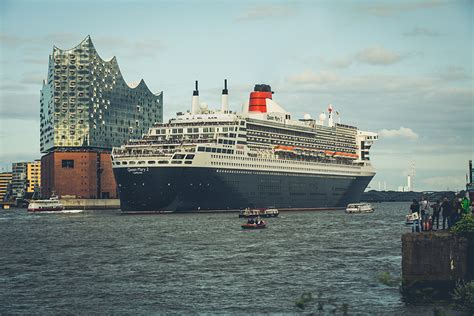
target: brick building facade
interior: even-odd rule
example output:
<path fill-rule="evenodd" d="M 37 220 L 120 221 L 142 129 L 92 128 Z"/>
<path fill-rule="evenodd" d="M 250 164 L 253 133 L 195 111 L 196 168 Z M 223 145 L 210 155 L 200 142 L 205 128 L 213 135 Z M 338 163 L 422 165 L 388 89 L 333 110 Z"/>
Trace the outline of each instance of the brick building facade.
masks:
<path fill-rule="evenodd" d="M 93 150 L 87 151 L 88 150 L 80 151 L 52 152 L 43 156 L 41 160 L 41 168 L 44 170 L 50 170 L 50 172 L 45 172 L 41 173 L 42 193 L 43 196 L 48 197 L 54 194 L 60 196 L 70 195 L 79 198 L 117 198 L 117 194 L 116 183 L 113 174 L 111 162 L 110 152 Z"/>

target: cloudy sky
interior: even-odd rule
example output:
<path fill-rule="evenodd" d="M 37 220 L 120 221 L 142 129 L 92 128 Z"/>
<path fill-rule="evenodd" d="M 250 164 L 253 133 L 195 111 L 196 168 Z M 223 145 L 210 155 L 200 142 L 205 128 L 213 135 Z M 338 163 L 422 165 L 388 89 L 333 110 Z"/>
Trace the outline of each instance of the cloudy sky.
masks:
<path fill-rule="evenodd" d="M 274 99 L 297 117 L 307 113 L 316 116 L 331 103 L 341 114 L 341 122 L 380 133 L 380 139 L 372 148 L 371 159 L 378 173 L 370 185 L 372 189 L 395 189 L 406 183 L 406 176 L 411 169 L 415 170 L 414 190 L 464 189 L 469 159 L 474 159 L 473 68 L 473 2 L 432 0 L 408 1 L 203 1 L 40 1 L 2 0 L 0 4 L 0 167 L 9 171 L 12 162 L 37 159 L 41 157 L 39 150 L 39 97 L 42 81 L 47 75 L 48 55 L 52 53 L 53 44 L 62 49 L 72 48 L 89 35 L 102 58 L 107 59 L 116 56 L 125 80 L 131 84 L 143 78 L 153 92 L 164 91 L 165 120 L 177 113 L 190 108 L 194 80 L 200 80 L 201 101 L 208 103 L 211 108 L 219 106 L 223 79 L 228 78 L 231 109 L 239 110 L 255 83 L 269 83 L 275 92 Z"/>

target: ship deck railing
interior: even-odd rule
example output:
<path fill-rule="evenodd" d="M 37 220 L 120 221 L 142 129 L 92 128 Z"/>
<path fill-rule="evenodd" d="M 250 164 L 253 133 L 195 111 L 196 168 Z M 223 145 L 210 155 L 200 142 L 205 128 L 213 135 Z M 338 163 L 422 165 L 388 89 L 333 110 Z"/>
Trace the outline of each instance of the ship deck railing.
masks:
<path fill-rule="evenodd" d="M 184 120 L 182 121 L 174 121 L 170 123 L 166 123 L 161 125 L 154 126 L 153 128 L 177 127 L 184 128 L 187 126 L 201 126 L 205 125 L 207 126 L 211 125 L 215 126 L 220 125 L 238 125 L 238 120 L 220 121 L 215 121 L 201 120 L 193 122 Z"/>
<path fill-rule="evenodd" d="M 135 140 L 131 141 L 124 146 L 138 146 L 142 145 L 142 146 L 165 145 L 169 145 L 178 146 L 184 144 L 204 143 L 215 144 L 217 140 L 216 138 L 176 138 L 172 139 L 167 139 L 161 140 L 157 139 L 149 140 Z"/>

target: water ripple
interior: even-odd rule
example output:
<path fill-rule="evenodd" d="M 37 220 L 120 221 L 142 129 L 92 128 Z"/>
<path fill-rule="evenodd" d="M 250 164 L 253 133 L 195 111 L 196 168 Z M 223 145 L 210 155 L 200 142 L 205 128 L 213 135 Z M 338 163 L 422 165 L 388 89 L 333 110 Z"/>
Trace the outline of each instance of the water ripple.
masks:
<path fill-rule="evenodd" d="M 90 211 L 72 214 L 28 214 L 23 209 L 0 212 L 0 238 L 2 245 L 0 256 L 0 314 L 60 314 L 67 313 L 96 314 L 108 313 L 115 314 L 261 314 L 268 313 L 289 314 L 300 313 L 293 303 L 305 292 L 311 292 L 315 298 L 321 292 L 324 300 L 338 306 L 347 302 L 350 314 L 404 314 L 424 311 L 418 307 L 406 306 L 401 300 L 398 289 L 380 284 L 376 278 L 378 273 L 387 271 L 396 276 L 400 276 L 401 262 L 401 234 L 410 230 L 403 225 L 405 204 L 395 203 L 376 204 L 376 212 L 372 214 L 348 215 L 341 211 L 323 212 L 287 212 L 275 219 L 269 219 L 269 229 L 256 231 L 243 231 L 236 213 L 202 214 L 172 214 L 152 216 L 121 216 L 119 212 Z M 317 304 L 313 303 L 305 312 L 317 312 Z"/>

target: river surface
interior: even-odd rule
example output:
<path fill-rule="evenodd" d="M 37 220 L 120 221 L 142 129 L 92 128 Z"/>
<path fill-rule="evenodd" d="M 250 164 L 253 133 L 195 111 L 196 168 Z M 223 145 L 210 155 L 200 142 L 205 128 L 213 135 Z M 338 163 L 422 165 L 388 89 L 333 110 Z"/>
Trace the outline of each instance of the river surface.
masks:
<path fill-rule="evenodd" d="M 412 230 L 404 225 L 407 203 L 375 203 L 376 211 L 370 214 L 346 214 L 342 211 L 296 212 L 280 212 L 280 217 L 268 219 L 268 229 L 243 232 L 239 225 L 245 220 L 238 218 L 237 213 L 137 215 L 121 215 L 119 211 L 89 211 L 81 213 L 49 214 L 28 214 L 25 209 L 0 210 L 0 314 L 196 314 L 258 314 L 271 313 L 292 314 L 296 313 L 341 314 L 345 309 L 350 314 L 420 314 L 432 315 L 434 307 L 408 305 L 403 302 L 398 286 L 389 286 L 378 281 L 377 275 L 389 272 L 394 279 L 401 276 L 401 234 Z M 300 309 L 294 304 L 305 293 L 311 293 L 313 298 Z"/>

